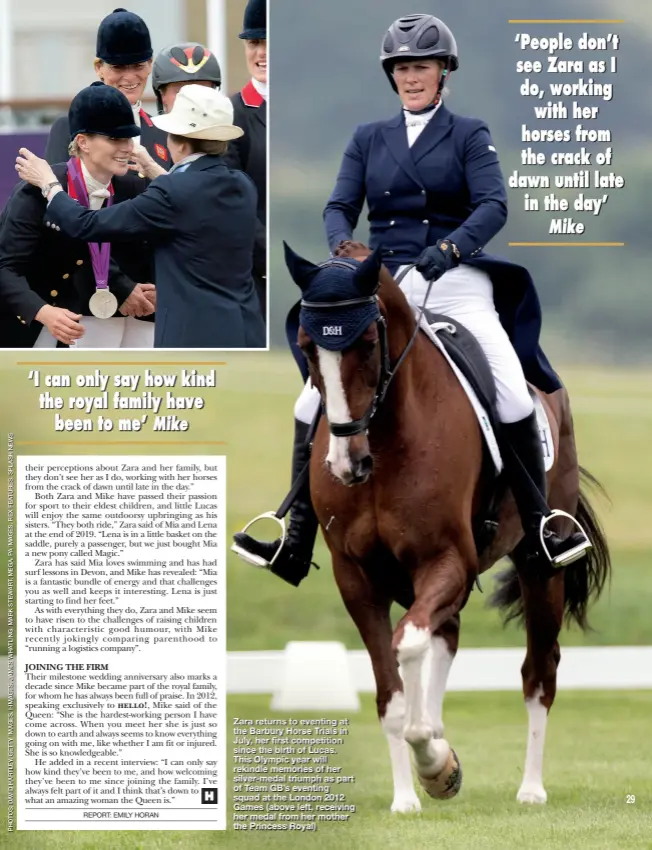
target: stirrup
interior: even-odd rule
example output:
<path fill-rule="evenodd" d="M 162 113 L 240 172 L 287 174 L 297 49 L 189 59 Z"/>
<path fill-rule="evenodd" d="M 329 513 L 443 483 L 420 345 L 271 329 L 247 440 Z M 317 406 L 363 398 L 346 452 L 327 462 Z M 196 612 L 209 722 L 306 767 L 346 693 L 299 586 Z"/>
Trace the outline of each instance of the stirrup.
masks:
<path fill-rule="evenodd" d="M 586 533 L 576 518 L 562 510 L 554 509 L 546 516 L 542 517 L 539 535 L 542 548 L 549 562 L 555 567 L 563 567 L 572 563 L 578 560 L 585 555 L 587 550 L 593 547 Z M 586 543 L 577 545 L 564 552 L 554 557 L 552 557 L 544 539 L 544 532 L 547 524 L 551 519 L 562 516 L 572 520 L 572 521 L 585 539 Z"/>
<path fill-rule="evenodd" d="M 282 549 L 286 539 L 286 530 L 284 518 L 278 518 L 273 510 L 259 515 L 246 524 L 241 533 L 246 533 L 251 526 L 260 520 L 265 519 L 273 519 L 281 526 L 281 544 L 278 548 L 272 559 L 268 562 L 261 556 L 251 553 L 235 542 L 230 546 L 231 550 L 244 560 L 252 565 L 268 569 L 273 565 Z"/>

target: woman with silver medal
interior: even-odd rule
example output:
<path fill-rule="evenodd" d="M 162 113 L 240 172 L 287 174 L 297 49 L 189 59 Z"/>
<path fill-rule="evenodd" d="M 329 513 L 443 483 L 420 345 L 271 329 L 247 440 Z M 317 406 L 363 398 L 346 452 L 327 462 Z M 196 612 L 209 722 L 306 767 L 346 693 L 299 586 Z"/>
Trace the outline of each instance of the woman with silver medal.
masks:
<path fill-rule="evenodd" d="M 96 286 L 96 291 L 89 300 L 89 308 L 94 317 L 101 319 L 110 319 L 118 309 L 118 302 L 116 296 L 110 292 L 107 284 L 111 247 L 110 243 L 88 243 Z M 89 207 L 89 198 L 79 161 L 73 158 L 68 162 L 68 179 L 72 189 L 69 194 L 85 206 Z M 105 203 L 107 207 L 111 205 L 113 200 L 113 194 L 109 193 Z"/>
<path fill-rule="evenodd" d="M 91 126 L 98 126 L 92 114 L 102 111 L 104 126 L 112 135 L 107 140 L 110 145 L 121 139 L 124 146 L 133 150 L 133 139 L 139 135 L 139 130 L 132 118 L 130 122 L 123 101 L 125 96 L 116 97 L 109 92 L 106 84 L 95 83 L 81 93 L 87 112 L 82 111 L 81 124 Z M 111 319 L 118 310 L 118 300 L 108 287 L 108 275 L 111 253 L 111 244 L 107 242 L 101 243 L 89 242 L 88 245 L 96 287 L 96 291 L 89 300 L 88 306 L 91 314 L 101 320 Z M 91 204 L 84 172 L 89 173 L 84 167 L 82 158 L 72 156 L 68 162 L 67 168 L 68 194 L 84 207 L 97 209 L 103 206 L 110 207 L 113 203 L 113 188 L 110 182 L 103 193 L 101 189 L 95 191 L 95 197 L 105 196 L 101 205 Z M 118 155 L 111 158 L 117 162 L 117 174 L 126 174 L 130 167 L 118 150 Z M 115 103 L 116 113 L 107 121 L 106 108 Z M 152 296 L 152 309 L 154 304 Z"/>
<path fill-rule="evenodd" d="M 38 185 L 18 184 L 9 202 L 0 238 L 0 319 L 4 346 L 11 347 L 50 347 L 70 345 L 86 348 L 152 348 L 154 332 L 153 324 L 142 318 L 155 313 L 155 285 L 136 281 L 152 281 L 152 252 L 142 243 L 138 246 L 113 246 L 68 237 L 47 213 L 46 201 L 57 186 L 91 211 L 119 203 L 144 191 L 143 181 L 126 180 L 134 137 L 140 132 L 126 97 L 116 89 L 97 82 L 78 93 L 71 103 L 68 117 L 72 138 L 69 146 L 70 160 L 50 167 Z"/>

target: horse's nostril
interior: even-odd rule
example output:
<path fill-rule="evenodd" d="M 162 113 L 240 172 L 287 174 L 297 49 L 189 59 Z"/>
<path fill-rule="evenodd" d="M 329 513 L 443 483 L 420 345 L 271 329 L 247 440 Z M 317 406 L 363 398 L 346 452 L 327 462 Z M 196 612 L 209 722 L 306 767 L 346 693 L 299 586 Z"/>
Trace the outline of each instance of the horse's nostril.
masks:
<path fill-rule="evenodd" d="M 365 455 L 359 462 L 359 470 L 361 474 L 371 474 L 373 467 L 373 460 L 371 455 Z"/>

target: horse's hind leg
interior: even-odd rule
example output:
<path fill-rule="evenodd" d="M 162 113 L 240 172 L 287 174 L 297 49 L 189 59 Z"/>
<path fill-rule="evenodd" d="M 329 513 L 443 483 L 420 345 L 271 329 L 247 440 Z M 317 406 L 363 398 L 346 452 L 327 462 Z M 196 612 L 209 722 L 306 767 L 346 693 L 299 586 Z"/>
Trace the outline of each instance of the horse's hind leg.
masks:
<path fill-rule="evenodd" d="M 432 721 L 434 738 L 442 738 L 444 733 L 443 714 L 443 703 L 449 673 L 458 648 L 459 639 L 460 619 L 459 615 L 455 615 L 434 632 L 431 639 L 431 651 L 430 674 L 427 692 L 427 705 Z"/>
<path fill-rule="evenodd" d="M 392 629 L 390 615 L 391 599 L 372 585 L 368 577 L 359 566 L 339 553 L 332 553 L 335 578 L 345 605 L 356 625 L 370 656 L 377 688 L 377 709 L 381 726 L 388 740 L 394 789 L 391 811 L 399 813 L 420 812 L 421 804 L 415 792 L 408 747 L 404 738 L 405 714 L 405 700 L 397 663 L 392 647 Z"/>
<path fill-rule="evenodd" d="M 548 715 L 556 696 L 557 670 L 561 655 L 558 639 L 563 620 L 565 603 L 565 570 L 558 570 L 547 578 L 539 577 L 536 565 L 526 563 L 522 544 L 512 555 L 519 577 L 527 637 L 527 652 L 522 668 L 523 691 L 528 717 L 528 731 L 525 768 L 517 799 L 521 803 L 546 803 L 547 795 L 543 785 L 543 756 Z M 579 491 L 579 472 L 568 398 L 564 393 L 558 400 L 560 407 L 557 415 L 560 426 L 557 461 L 551 478 L 548 497 L 550 505 L 575 515 Z M 571 530 L 568 521 L 564 520 L 558 526 L 559 532 Z M 565 569 L 573 570 L 575 566 L 571 565 Z"/>
<path fill-rule="evenodd" d="M 543 758 L 548 714 L 556 695 L 557 668 L 560 658 L 560 648 L 557 640 L 563 619 L 564 601 L 564 576 L 562 571 L 547 579 L 536 576 L 536 569 L 524 563 L 522 552 L 517 549 L 513 556 L 519 575 L 521 585 L 527 637 L 527 652 L 522 668 L 523 691 L 528 717 L 528 732 L 525 768 L 517 799 L 521 803 L 546 803 L 547 795 L 543 785 Z"/>

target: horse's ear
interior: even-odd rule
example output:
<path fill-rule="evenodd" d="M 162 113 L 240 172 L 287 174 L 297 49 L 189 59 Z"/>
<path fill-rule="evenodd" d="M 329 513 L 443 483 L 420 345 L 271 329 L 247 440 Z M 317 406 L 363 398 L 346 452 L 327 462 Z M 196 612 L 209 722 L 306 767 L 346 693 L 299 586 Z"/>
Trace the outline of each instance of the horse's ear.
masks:
<path fill-rule="evenodd" d="M 283 245 L 284 245 L 285 261 L 292 278 L 302 291 L 308 286 L 317 272 L 320 271 L 320 267 L 301 257 L 292 250 L 284 240 Z"/>
<path fill-rule="evenodd" d="M 360 265 L 355 274 L 355 280 L 357 288 L 365 295 L 370 295 L 374 293 L 379 285 L 379 281 L 380 269 L 382 264 L 380 248 L 376 248 Z"/>

